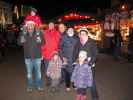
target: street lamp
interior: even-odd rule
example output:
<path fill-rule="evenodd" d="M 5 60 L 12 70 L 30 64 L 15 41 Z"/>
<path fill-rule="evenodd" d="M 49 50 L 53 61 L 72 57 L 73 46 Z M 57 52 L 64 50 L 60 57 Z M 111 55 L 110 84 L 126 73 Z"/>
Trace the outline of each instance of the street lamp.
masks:
<path fill-rule="evenodd" d="M 128 9 L 128 4 L 127 3 L 123 3 L 120 8 L 122 11 L 127 11 Z"/>

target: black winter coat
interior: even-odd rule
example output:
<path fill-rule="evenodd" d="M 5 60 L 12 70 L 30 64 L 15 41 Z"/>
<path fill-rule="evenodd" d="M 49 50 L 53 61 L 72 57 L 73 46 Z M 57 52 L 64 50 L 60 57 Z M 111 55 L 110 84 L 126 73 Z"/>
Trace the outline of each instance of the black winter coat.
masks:
<path fill-rule="evenodd" d="M 92 57 L 91 58 L 90 64 L 92 64 L 96 62 L 96 58 L 97 54 L 98 50 L 97 52 L 97 47 L 95 41 L 89 38 L 85 45 L 82 45 L 79 40 L 78 44 L 76 46 L 74 53 L 75 52 L 74 54 L 76 55 L 73 57 L 77 57 L 74 59 L 77 59 L 80 51 L 83 50 L 87 52 L 88 57 Z"/>
<path fill-rule="evenodd" d="M 76 37 L 75 36 L 71 37 L 70 37 L 67 35 L 63 35 L 60 42 L 60 51 L 61 57 L 63 57 L 67 58 L 68 62 L 68 64 L 70 64 L 71 65 L 74 61 L 74 57 L 75 59 L 74 55 L 74 51 L 78 41 Z"/>

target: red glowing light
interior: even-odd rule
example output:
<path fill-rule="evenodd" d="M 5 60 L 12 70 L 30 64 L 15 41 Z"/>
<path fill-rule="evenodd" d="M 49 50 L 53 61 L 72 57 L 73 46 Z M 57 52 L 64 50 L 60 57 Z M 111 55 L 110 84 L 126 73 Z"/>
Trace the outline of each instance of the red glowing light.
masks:
<path fill-rule="evenodd" d="M 86 20 L 88 17 L 89 16 L 85 16 Z"/>

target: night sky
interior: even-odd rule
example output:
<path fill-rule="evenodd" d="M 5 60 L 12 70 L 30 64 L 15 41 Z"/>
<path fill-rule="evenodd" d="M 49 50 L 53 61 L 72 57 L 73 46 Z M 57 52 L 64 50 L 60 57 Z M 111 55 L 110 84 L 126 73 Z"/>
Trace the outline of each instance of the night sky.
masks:
<path fill-rule="evenodd" d="M 3 1 L 7 1 L 11 3 L 21 3 L 33 6 L 34 7 L 38 10 L 40 16 L 46 18 L 46 19 L 50 19 L 57 16 L 64 14 L 64 13 L 69 11 L 72 10 L 80 11 L 85 12 L 96 12 L 96 8 L 98 8 L 98 7 L 103 9 L 105 8 L 109 8 L 110 6 L 110 0 L 5 0 Z"/>

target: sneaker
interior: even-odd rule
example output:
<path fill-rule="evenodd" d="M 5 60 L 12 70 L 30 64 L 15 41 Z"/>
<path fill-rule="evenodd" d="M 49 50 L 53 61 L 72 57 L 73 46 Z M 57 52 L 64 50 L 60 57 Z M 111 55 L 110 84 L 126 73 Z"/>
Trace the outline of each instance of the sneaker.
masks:
<path fill-rule="evenodd" d="M 27 88 L 27 92 L 31 93 L 32 92 L 32 88 Z"/>
<path fill-rule="evenodd" d="M 66 88 L 66 90 L 68 93 L 71 89 L 70 88 Z"/>
<path fill-rule="evenodd" d="M 41 87 L 39 87 L 36 89 L 40 92 L 44 91 L 45 90 Z"/>

